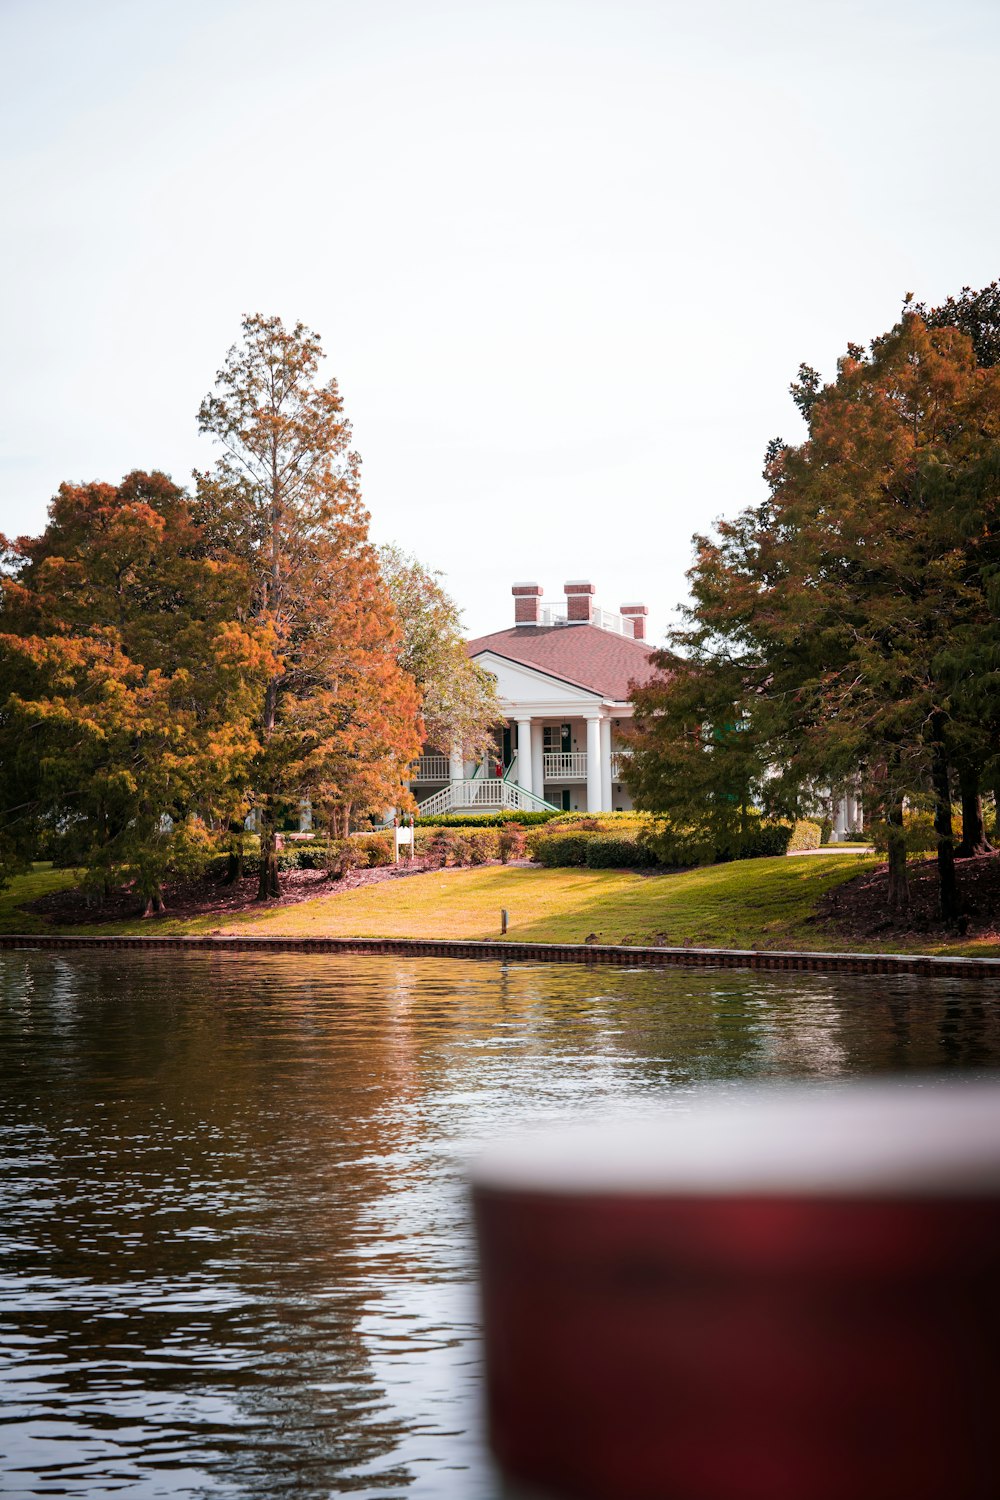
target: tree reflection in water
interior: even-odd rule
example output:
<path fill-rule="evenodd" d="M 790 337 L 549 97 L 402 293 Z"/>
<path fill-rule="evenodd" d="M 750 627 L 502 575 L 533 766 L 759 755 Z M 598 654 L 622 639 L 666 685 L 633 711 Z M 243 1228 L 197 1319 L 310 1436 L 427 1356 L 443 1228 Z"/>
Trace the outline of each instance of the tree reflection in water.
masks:
<path fill-rule="evenodd" d="M 0 1246 L 4 1255 L 0 1290 L 0 1452 L 7 1493 L 139 1497 L 169 1495 L 493 1497 L 497 1487 L 478 1434 L 479 1366 L 471 1239 L 462 1169 L 469 1149 L 529 1122 L 576 1118 L 602 1104 L 629 1109 L 658 1100 L 680 1108 L 701 1083 L 772 1076 L 827 1077 L 889 1068 L 985 1068 L 1000 1063 L 1000 1012 L 989 992 L 963 983 L 702 971 L 632 972 L 322 956 L 78 955 L 0 954 Z"/>

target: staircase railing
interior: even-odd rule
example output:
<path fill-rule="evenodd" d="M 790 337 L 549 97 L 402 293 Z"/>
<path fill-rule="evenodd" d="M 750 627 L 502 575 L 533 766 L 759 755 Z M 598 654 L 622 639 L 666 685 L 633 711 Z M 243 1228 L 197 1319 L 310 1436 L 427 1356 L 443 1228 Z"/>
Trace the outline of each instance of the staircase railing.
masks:
<path fill-rule="evenodd" d="M 505 778 L 452 780 L 447 786 L 418 804 L 418 815 L 429 816 L 450 811 L 468 811 L 473 812 L 506 809 L 525 811 L 538 810 L 559 810 L 540 796 Z"/>

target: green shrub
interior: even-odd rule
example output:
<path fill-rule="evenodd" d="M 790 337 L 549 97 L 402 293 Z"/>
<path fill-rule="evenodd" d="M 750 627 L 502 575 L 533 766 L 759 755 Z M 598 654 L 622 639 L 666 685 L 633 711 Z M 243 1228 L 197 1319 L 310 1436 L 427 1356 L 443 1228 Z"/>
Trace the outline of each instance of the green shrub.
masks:
<path fill-rule="evenodd" d="M 558 811 L 537 810 L 525 811 L 506 809 L 490 813 L 474 814 L 452 813 L 418 817 L 418 829 L 443 828 L 499 828 L 511 822 L 525 827 L 543 825 L 562 816 Z"/>
<path fill-rule="evenodd" d="M 599 836 L 593 832 L 581 832 L 545 836 L 534 841 L 533 858 L 546 867 L 584 866 L 587 861 L 587 850 L 589 842 Z"/>
<path fill-rule="evenodd" d="M 624 826 L 647 826 L 651 821 L 650 815 L 637 810 L 633 809 L 626 811 L 606 811 L 592 814 L 584 811 L 562 812 L 551 819 L 551 826 L 559 830 L 576 827 L 584 830 L 600 828 L 608 831 L 617 830 Z"/>
<path fill-rule="evenodd" d="M 819 823 L 811 820 L 800 819 L 795 823 L 788 846 L 788 851 L 799 851 L 809 849 L 815 849 L 821 847 L 821 827 Z"/>
<path fill-rule="evenodd" d="M 597 834 L 588 840 L 586 846 L 586 863 L 589 868 L 615 868 L 619 869 L 646 868 L 657 863 L 656 856 L 646 841 L 622 832 L 618 834 Z"/>
<path fill-rule="evenodd" d="M 328 869 L 329 844 L 325 841 L 315 840 L 301 846 L 298 851 L 298 867 L 302 869 Z"/>
<path fill-rule="evenodd" d="M 792 827 L 786 824 L 760 822 L 741 837 L 737 846 L 733 853 L 722 857 L 744 859 L 784 855 L 787 851 L 793 832 Z"/>

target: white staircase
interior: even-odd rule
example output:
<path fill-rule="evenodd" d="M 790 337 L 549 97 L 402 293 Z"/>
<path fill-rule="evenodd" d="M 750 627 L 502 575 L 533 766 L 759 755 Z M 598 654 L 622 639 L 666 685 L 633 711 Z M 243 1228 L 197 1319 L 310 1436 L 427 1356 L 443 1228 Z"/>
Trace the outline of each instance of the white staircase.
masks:
<path fill-rule="evenodd" d="M 474 778 L 452 781 L 444 788 L 418 804 L 418 815 L 427 816 L 456 811 L 469 813 L 490 812 L 506 809 L 520 811 L 554 811 L 558 810 L 543 798 L 526 790 L 505 776 L 504 778 Z"/>

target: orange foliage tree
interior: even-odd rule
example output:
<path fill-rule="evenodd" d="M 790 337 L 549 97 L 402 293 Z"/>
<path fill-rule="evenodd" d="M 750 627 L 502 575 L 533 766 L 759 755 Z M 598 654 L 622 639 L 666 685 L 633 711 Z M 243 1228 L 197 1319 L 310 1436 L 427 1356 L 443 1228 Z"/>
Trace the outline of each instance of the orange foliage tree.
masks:
<path fill-rule="evenodd" d="M 280 319 L 256 314 L 243 319 L 241 340 L 233 346 L 199 412 L 200 429 L 217 440 L 223 451 L 213 471 L 197 475 L 199 516 L 220 556 L 237 556 L 247 568 L 246 618 L 273 635 L 277 659 L 260 695 L 257 713 L 259 749 L 253 772 L 253 800 L 261 840 L 260 899 L 279 894 L 276 835 L 287 809 L 305 797 L 325 813 L 333 831 L 346 830 L 352 813 L 373 812 L 405 799 L 404 773 L 420 747 L 419 699 L 413 679 L 398 664 L 400 632 L 368 535 L 368 516 L 360 498 L 359 464 L 336 381 L 319 379 L 323 351 L 317 336 L 299 322 L 287 330 Z"/>
<path fill-rule="evenodd" d="M 274 669 L 269 634 L 237 616 L 247 584 L 239 561 L 211 558 L 184 492 L 161 473 L 133 472 L 118 484 L 61 485 L 42 536 L 4 543 L 5 567 L 0 583 L 0 739 L 7 852 L 17 858 L 45 847 L 64 863 L 82 866 L 90 883 L 107 890 L 114 881 L 131 880 L 149 910 L 161 906 L 164 877 L 200 867 L 211 844 L 208 828 L 239 813 L 254 752 L 254 708 L 260 685 Z"/>

